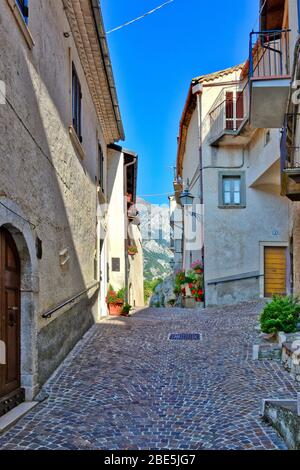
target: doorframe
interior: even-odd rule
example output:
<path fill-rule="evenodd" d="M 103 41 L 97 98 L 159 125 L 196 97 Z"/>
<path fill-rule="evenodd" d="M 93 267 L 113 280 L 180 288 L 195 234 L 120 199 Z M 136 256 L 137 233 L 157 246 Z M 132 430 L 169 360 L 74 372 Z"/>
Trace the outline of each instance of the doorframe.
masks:
<path fill-rule="evenodd" d="M 286 247 L 286 289 L 288 296 L 291 292 L 290 279 L 291 266 L 289 254 L 289 242 L 279 242 L 273 241 L 275 242 L 260 242 L 260 298 L 265 298 L 264 294 L 265 274 L 264 269 L 265 268 L 264 263 L 264 257 L 265 247 L 279 247 L 277 248 Z"/>
<path fill-rule="evenodd" d="M 29 222 L 25 222 L 27 218 L 20 207 L 12 201 L 6 198 L 1 198 L 1 202 L 3 202 L 8 209 L 0 204 L 0 226 L 8 230 L 15 242 L 20 260 L 21 268 L 20 310 L 21 320 L 21 362 L 20 367 L 21 371 L 21 386 L 25 391 L 25 401 L 32 401 L 39 389 L 38 378 L 38 349 L 37 345 L 38 329 L 38 307 L 39 279 L 38 260 L 36 254 L 35 240 L 37 235 Z"/>

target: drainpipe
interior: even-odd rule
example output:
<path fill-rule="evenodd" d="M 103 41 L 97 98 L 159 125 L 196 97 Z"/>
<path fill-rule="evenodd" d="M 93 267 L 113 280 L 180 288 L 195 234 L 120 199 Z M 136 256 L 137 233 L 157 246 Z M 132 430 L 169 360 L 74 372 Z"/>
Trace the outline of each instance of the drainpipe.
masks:
<path fill-rule="evenodd" d="M 125 238 L 124 242 L 125 256 L 125 285 L 126 289 L 125 296 L 125 300 L 128 304 L 129 302 L 128 291 L 129 285 L 128 287 L 129 274 L 128 249 L 128 219 L 127 196 L 127 169 L 131 166 L 135 165 L 137 161 L 137 157 L 133 155 L 133 161 L 126 164 L 124 164 L 124 194 L 125 192 L 124 199 L 124 208 L 125 222 L 124 220 L 125 226 Z"/>
<path fill-rule="evenodd" d="M 204 269 L 205 265 L 204 254 L 205 254 L 204 247 L 204 205 L 203 182 L 203 146 L 202 141 L 203 143 L 202 132 L 202 104 L 203 84 L 199 82 L 197 85 L 193 86 L 192 91 L 193 94 L 196 95 L 197 101 L 197 106 L 198 128 L 198 137 L 199 159 L 199 194 L 201 213 L 201 236 L 202 242 L 201 253 L 203 268 L 203 280 L 205 277 L 205 273 Z"/>

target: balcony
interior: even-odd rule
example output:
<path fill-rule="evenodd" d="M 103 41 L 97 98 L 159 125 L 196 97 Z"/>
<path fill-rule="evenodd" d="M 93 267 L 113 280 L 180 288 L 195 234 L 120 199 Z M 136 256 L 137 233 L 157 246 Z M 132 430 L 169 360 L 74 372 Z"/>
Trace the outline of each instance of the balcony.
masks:
<path fill-rule="evenodd" d="M 250 127 L 248 122 L 249 98 L 249 89 L 248 82 L 242 87 L 228 87 L 223 89 L 214 103 L 208 114 L 209 122 L 206 123 L 209 127 L 208 132 L 208 141 L 211 146 L 224 146 L 228 145 L 233 146 L 242 146 L 248 144 L 254 131 Z"/>
<path fill-rule="evenodd" d="M 250 52 L 249 65 L 250 87 L 250 124 L 255 128 L 281 128 L 283 125 L 290 86 L 291 77 L 290 72 L 289 47 L 289 30 L 275 30 L 271 31 L 252 32 L 250 35 Z"/>
<path fill-rule="evenodd" d="M 281 193 L 293 201 L 300 201 L 300 147 L 295 145 L 296 141 L 295 129 L 298 127 L 299 114 L 296 113 L 287 115 L 285 119 L 281 142 Z"/>

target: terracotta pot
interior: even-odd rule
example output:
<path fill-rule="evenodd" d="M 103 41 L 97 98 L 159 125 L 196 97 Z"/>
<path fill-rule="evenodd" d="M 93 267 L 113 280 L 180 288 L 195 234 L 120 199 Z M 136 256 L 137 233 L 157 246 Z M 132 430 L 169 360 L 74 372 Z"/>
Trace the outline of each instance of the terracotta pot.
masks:
<path fill-rule="evenodd" d="M 123 303 L 116 303 L 114 304 L 109 304 L 108 306 L 109 310 L 109 314 L 112 316 L 121 316 L 123 308 Z"/>
<path fill-rule="evenodd" d="M 193 271 L 197 274 L 202 274 L 202 270 L 200 269 L 196 269 Z"/>
<path fill-rule="evenodd" d="M 128 254 L 131 256 L 135 256 L 137 253 L 138 252 L 128 250 Z"/>

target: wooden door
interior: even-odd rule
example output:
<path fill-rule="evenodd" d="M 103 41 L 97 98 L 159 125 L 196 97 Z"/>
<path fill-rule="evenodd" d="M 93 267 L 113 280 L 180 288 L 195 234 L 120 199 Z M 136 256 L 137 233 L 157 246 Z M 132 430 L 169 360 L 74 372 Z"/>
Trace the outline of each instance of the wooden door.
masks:
<path fill-rule="evenodd" d="M 0 365 L 0 399 L 9 395 L 13 392 L 18 391 L 20 387 L 20 265 L 18 253 L 13 239 L 8 231 L 4 229 L 0 229 L 0 340 L 5 344 L 5 350 L 4 359 Z"/>
<path fill-rule="evenodd" d="M 285 247 L 265 247 L 264 256 L 264 291 L 265 289 L 264 296 L 267 297 L 271 297 L 276 294 L 279 295 L 286 295 L 287 288 L 286 283 L 286 277 L 287 273 L 286 264 L 286 255 L 287 251 Z"/>

